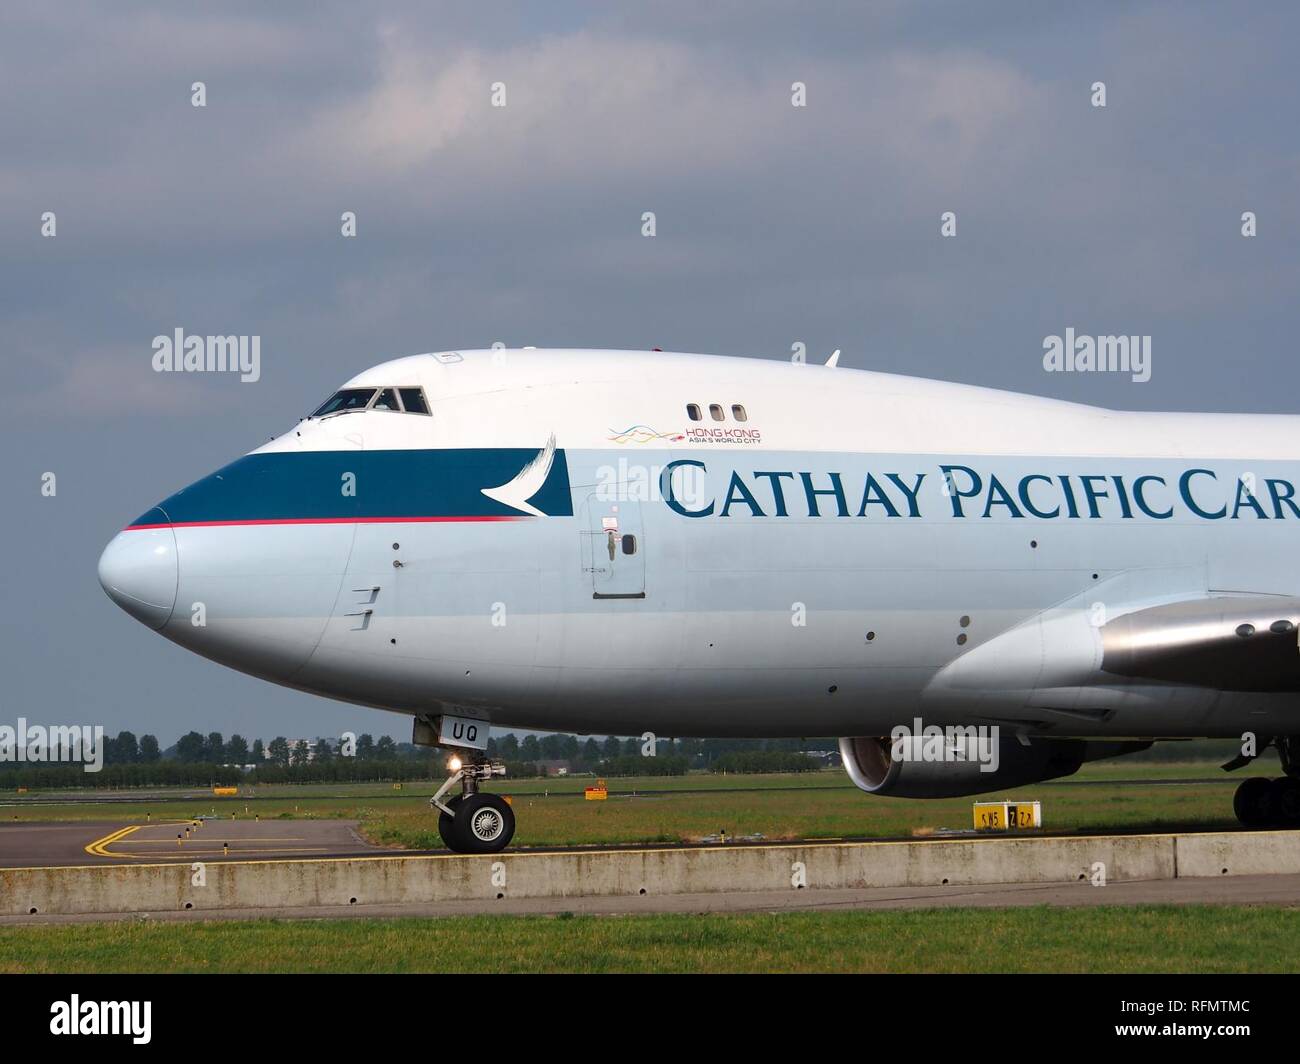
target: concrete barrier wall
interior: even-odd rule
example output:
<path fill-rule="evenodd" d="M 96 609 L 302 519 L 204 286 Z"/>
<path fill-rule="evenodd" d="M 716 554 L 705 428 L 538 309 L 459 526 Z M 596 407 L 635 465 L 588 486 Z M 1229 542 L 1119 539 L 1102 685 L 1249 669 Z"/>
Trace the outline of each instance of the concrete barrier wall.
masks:
<path fill-rule="evenodd" d="M 1266 832 L 1177 835 L 1177 876 L 1182 878 L 1216 877 L 1237 875 L 1300 874 L 1300 831 L 1279 830 Z"/>
<path fill-rule="evenodd" d="M 1108 882 L 1300 871 L 1300 832 L 1285 832 L 1049 838 L 1018 837 L 869 843 L 722 847 L 706 849 L 601 851 L 555 854 L 512 852 L 494 856 L 432 855 L 205 863 L 201 875 L 189 864 L 147 864 L 0 870 L 0 915 L 77 914 L 419 903 L 442 901 L 642 895 L 807 889 L 1072 882 L 1089 878 L 1100 862 Z"/>

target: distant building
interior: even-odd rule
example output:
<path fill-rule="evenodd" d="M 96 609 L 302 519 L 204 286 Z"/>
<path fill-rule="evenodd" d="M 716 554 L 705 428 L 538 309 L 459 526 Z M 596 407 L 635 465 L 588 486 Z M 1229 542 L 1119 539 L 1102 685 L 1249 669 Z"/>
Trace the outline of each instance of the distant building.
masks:
<path fill-rule="evenodd" d="M 567 760 L 540 760 L 536 762 L 546 776 L 567 776 L 571 770 L 571 762 Z"/>
<path fill-rule="evenodd" d="M 315 749 L 318 739 L 309 739 L 302 738 L 287 740 L 291 765 L 299 761 L 298 748 L 305 745 L 306 749 L 306 761 L 309 763 L 315 760 Z"/>

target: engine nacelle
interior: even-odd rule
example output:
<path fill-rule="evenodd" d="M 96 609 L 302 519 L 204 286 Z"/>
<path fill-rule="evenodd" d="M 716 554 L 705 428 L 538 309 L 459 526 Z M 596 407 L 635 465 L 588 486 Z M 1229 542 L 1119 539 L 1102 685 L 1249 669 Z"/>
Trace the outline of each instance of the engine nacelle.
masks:
<path fill-rule="evenodd" d="M 851 737 L 838 740 L 844 766 L 854 785 L 871 794 L 912 798 L 939 798 L 978 794 L 1007 789 L 1071 775 L 1085 762 L 1137 752 L 1150 746 L 1150 741 L 1096 741 L 1053 739 L 1021 740 L 1017 738 L 982 739 L 963 737 L 945 740 L 943 758 L 927 757 L 921 739 L 904 740 L 899 744 L 886 737 Z"/>

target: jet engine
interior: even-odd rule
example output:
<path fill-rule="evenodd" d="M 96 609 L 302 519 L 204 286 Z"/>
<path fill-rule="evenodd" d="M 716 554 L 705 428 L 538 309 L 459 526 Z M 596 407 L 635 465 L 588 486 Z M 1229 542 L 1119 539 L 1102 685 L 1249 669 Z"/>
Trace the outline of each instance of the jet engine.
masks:
<path fill-rule="evenodd" d="M 1083 763 L 1137 752 L 1149 747 L 1152 741 L 1092 741 L 1057 739 L 983 738 L 968 734 L 946 734 L 933 743 L 923 736 L 894 739 L 886 737 L 849 737 L 838 740 L 844 766 L 854 785 L 871 794 L 911 798 L 939 798 L 981 794 L 1072 775 Z"/>

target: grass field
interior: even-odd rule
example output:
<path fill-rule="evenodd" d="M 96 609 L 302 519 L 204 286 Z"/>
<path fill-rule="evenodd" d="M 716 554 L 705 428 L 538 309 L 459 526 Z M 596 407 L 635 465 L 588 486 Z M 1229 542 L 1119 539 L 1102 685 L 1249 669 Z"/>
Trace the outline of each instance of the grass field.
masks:
<path fill-rule="evenodd" d="M 1244 973 L 1300 970 L 1300 958 L 1278 945 L 1300 936 L 1300 909 L 1205 906 L 1131 908 L 958 909 L 904 912 L 800 912 L 781 914 L 520 917 L 483 916 L 434 919 L 172 923 L 129 922 L 0 928 L 0 973 L 237 972 L 629 972 L 1021 972 Z"/>
<path fill-rule="evenodd" d="M 590 779 L 525 780 L 495 784 L 492 789 L 511 795 L 518 818 L 517 846 L 612 844 L 694 841 L 725 831 L 729 836 L 762 836 L 768 839 L 906 836 L 971 826 L 971 799 L 915 800 L 872 797 L 859 792 L 838 769 L 810 774 L 659 777 L 610 780 L 611 797 L 605 802 L 584 801 L 582 791 Z M 218 799 L 197 789 L 184 799 L 42 805 L 17 801 L 0 806 L 0 818 L 23 820 L 109 820 L 123 823 L 211 814 L 271 818 L 326 817 L 359 820 L 367 837 L 380 845 L 418 849 L 442 847 L 427 801 L 436 783 L 405 784 L 400 791 L 386 784 L 324 784 L 254 788 L 248 796 Z M 1076 776 L 991 795 L 1042 801 L 1045 829 L 1070 831 L 1160 830 L 1236 827 L 1231 808 L 1232 791 L 1244 774 L 1227 774 L 1208 763 L 1115 763 L 1086 765 Z"/>

